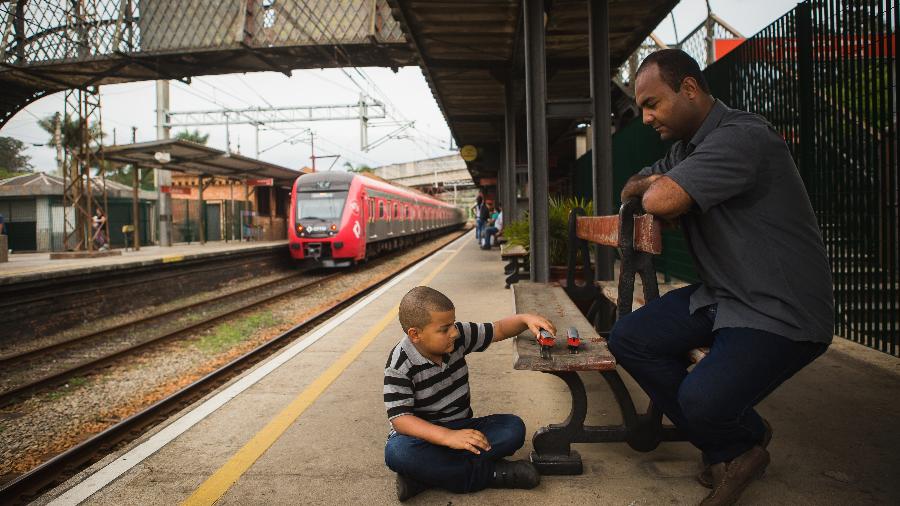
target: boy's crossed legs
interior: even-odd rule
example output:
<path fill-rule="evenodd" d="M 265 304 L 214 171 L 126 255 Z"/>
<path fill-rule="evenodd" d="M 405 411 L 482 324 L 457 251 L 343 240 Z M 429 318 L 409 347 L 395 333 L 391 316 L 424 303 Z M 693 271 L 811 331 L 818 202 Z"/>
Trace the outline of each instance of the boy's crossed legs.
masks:
<path fill-rule="evenodd" d="M 421 439 L 396 433 L 388 439 L 385 449 L 385 460 L 388 467 L 402 476 L 415 480 L 429 487 L 441 488 L 457 493 L 468 493 L 499 485 L 495 472 L 497 461 L 513 454 L 524 445 L 525 425 L 518 416 L 507 414 L 497 414 L 484 417 L 441 423 L 445 427 L 455 430 L 474 429 L 484 433 L 492 448 L 477 454 L 435 445 Z"/>

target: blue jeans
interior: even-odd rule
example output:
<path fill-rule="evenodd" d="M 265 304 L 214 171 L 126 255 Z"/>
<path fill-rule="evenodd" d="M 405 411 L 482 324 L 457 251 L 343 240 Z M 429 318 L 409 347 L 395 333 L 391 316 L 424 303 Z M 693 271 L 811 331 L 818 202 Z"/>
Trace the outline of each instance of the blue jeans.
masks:
<path fill-rule="evenodd" d="M 703 452 L 703 459 L 708 464 L 730 461 L 761 442 L 765 431 L 761 418 L 753 408 L 785 381 L 824 352 L 829 345 L 822 343 L 793 341 L 776 334 L 751 328 L 721 328 L 714 332 L 715 305 L 699 309 L 692 315 L 689 311 L 690 295 L 700 286 L 696 284 L 672 291 L 617 321 L 611 332 L 608 346 L 618 362 L 638 382 L 654 403 L 672 422 L 686 433 L 690 441 Z M 690 349 L 711 347 L 709 354 L 688 374 L 689 361 L 686 356 Z"/>
<path fill-rule="evenodd" d="M 486 220 L 478 219 L 476 217 L 475 225 L 476 223 L 476 240 L 480 242 L 486 224 Z"/>
<path fill-rule="evenodd" d="M 491 248 L 491 243 L 492 237 L 496 242 L 496 238 L 494 238 L 499 233 L 499 229 L 493 226 L 491 226 L 486 228 L 483 232 L 483 239 L 481 244 L 482 248 L 487 249 Z"/>
<path fill-rule="evenodd" d="M 488 487 L 492 479 L 495 461 L 513 454 L 524 445 L 525 429 L 524 423 L 518 416 L 507 414 L 497 414 L 484 417 L 473 418 L 440 424 L 445 427 L 456 430 L 463 429 L 477 429 L 485 435 L 491 446 L 490 450 L 477 455 L 466 450 L 458 450 L 436 445 L 420 439 L 396 433 L 388 439 L 385 448 L 385 462 L 390 469 L 397 473 L 417 480 L 432 487 L 442 488 L 457 493 L 466 493 L 478 491 Z"/>

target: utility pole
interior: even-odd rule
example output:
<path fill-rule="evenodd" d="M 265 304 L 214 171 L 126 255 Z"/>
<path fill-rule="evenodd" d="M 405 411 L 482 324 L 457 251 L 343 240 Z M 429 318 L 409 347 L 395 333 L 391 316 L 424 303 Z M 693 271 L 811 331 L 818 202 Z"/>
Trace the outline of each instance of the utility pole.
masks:
<path fill-rule="evenodd" d="M 64 173 L 64 169 L 63 165 L 65 161 L 65 156 L 62 142 L 61 125 L 62 119 L 60 113 L 57 112 L 54 117 L 54 132 L 53 139 L 56 150 L 57 176 L 62 177 Z"/>
<path fill-rule="evenodd" d="M 310 136 L 311 156 L 310 156 L 313 172 L 316 172 L 316 160 L 314 144 L 314 139 L 315 135 L 313 131 L 310 131 Z"/>
<path fill-rule="evenodd" d="M 157 190 L 157 198 L 159 229 L 159 245 L 164 246 L 172 246 L 171 228 L 172 224 L 171 199 L 170 194 L 161 192 L 161 186 L 171 186 L 171 172 L 157 167 L 155 171 L 155 179 Z M 171 129 L 168 125 L 169 99 L 169 80 L 156 80 L 156 98 L 157 104 L 156 115 L 157 140 L 169 139 Z"/>

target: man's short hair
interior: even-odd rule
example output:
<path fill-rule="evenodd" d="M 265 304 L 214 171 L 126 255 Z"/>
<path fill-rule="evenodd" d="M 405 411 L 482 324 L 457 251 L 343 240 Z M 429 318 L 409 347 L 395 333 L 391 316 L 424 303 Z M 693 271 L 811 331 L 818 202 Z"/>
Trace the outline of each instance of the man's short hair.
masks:
<path fill-rule="evenodd" d="M 648 55 L 642 62 L 637 71 L 636 76 L 640 74 L 651 66 L 656 65 L 662 79 L 673 91 L 678 92 L 684 79 L 688 77 L 694 78 L 701 90 L 707 94 L 711 94 L 709 86 L 697 62 L 685 52 L 679 49 L 662 49 Z"/>
<path fill-rule="evenodd" d="M 402 299 L 399 305 L 399 320 L 404 332 L 413 327 L 421 329 L 431 322 L 430 312 L 444 312 L 456 309 L 451 300 L 441 292 L 427 286 L 418 286 L 409 291 Z"/>

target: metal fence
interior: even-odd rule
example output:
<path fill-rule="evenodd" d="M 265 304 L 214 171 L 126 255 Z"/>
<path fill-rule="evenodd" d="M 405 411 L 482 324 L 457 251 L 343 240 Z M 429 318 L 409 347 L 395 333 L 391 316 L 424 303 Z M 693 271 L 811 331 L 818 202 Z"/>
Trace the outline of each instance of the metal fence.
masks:
<path fill-rule="evenodd" d="M 831 263 L 835 292 L 836 334 L 896 356 L 900 353 L 900 256 L 898 241 L 900 189 L 898 182 L 898 100 L 895 35 L 900 19 L 899 0 L 811 0 L 801 4 L 704 71 L 715 95 L 730 106 L 762 114 L 783 134 L 797 162 L 815 210 Z"/>
<path fill-rule="evenodd" d="M 0 62 L 19 65 L 68 61 L 82 61 L 125 54 L 176 52 L 245 47 L 257 48 L 330 44 L 406 43 L 401 27 L 393 17 L 386 0 L 277 0 L 19 0 L 0 2 Z"/>

